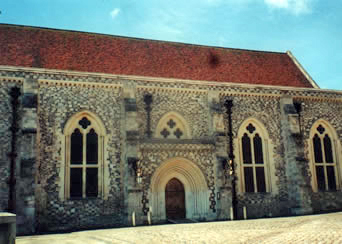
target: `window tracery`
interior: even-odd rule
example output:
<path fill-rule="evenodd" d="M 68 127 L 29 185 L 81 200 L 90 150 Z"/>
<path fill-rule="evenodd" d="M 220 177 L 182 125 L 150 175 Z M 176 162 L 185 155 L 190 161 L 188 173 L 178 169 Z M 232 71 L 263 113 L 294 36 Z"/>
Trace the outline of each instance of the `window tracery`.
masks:
<path fill-rule="evenodd" d="M 269 192 L 270 190 L 269 182 L 268 165 L 266 154 L 267 154 L 267 142 L 266 137 L 264 131 L 259 124 L 252 120 L 243 123 L 239 131 L 239 143 L 241 150 L 240 161 L 241 183 L 243 192 Z"/>
<path fill-rule="evenodd" d="M 335 138 L 331 128 L 327 124 L 320 122 L 315 124 L 311 130 L 311 136 L 310 142 L 312 150 L 311 162 L 311 166 L 313 179 L 313 189 L 320 191 L 326 191 L 331 190 L 333 191 L 338 189 L 338 177 L 337 158 L 334 142 Z"/>
<path fill-rule="evenodd" d="M 71 118 L 68 122 L 65 129 L 66 151 L 66 166 L 65 189 L 65 194 L 67 198 L 78 198 L 101 197 L 102 193 L 101 191 L 103 183 L 103 155 L 104 133 L 103 126 L 99 123 L 95 117 L 88 113 L 84 112 Z"/>
<path fill-rule="evenodd" d="M 155 137 L 159 138 L 168 139 L 189 139 L 190 136 L 189 129 L 185 120 L 178 114 L 174 112 L 170 112 L 162 117 L 159 122 L 156 130 Z"/>

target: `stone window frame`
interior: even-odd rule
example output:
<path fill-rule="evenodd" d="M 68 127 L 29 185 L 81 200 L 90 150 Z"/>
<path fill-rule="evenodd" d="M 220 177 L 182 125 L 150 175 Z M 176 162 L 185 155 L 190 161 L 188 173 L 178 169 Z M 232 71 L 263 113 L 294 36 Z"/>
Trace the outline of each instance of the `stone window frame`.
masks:
<path fill-rule="evenodd" d="M 154 135 L 155 138 L 163 139 L 191 139 L 190 127 L 189 126 L 187 122 L 184 118 L 183 116 L 176 112 L 172 111 L 171 111 L 162 116 L 157 125 L 156 128 Z M 181 132 L 182 130 L 183 135 L 179 138 L 173 136 L 165 138 L 161 135 L 161 132 L 166 128 L 171 131 L 171 136 L 178 128 Z M 171 128 L 168 124 L 170 120 L 174 121 L 175 123 L 175 128 Z"/>
<path fill-rule="evenodd" d="M 341 178 L 342 174 L 341 167 L 341 161 L 342 157 L 341 153 L 342 147 L 341 149 L 341 144 L 338 138 L 337 133 L 333 126 L 328 122 L 322 119 L 318 119 L 311 127 L 308 141 L 309 149 L 309 166 L 311 174 L 311 183 L 313 191 L 316 192 L 335 191 L 328 189 L 328 180 L 327 169 L 326 171 L 327 166 L 333 166 L 334 168 L 336 187 L 336 191 L 341 190 L 341 184 L 342 186 Z M 334 163 L 326 163 L 324 146 L 321 144 L 323 163 L 315 163 L 315 157 L 313 139 L 316 134 L 318 135 L 321 140 L 327 135 L 328 135 L 331 141 L 333 159 Z M 316 166 L 323 166 L 324 170 L 325 186 L 326 190 L 319 190 L 318 185 L 316 171 Z M 325 130 L 321 135 L 318 131 L 317 133 L 317 129 L 321 124 Z"/>
<path fill-rule="evenodd" d="M 237 185 L 237 189 L 242 193 L 251 193 L 255 194 L 266 193 L 276 193 L 277 191 L 275 181 L 275 177 L 270 177 L 275 174 L 273 151 L 273 144 L 270 138 L 265 126 L 258 120 L 254 118 L 248 118 L 241 124 L 239 128 L 237 137 L 235 140 L 236 149 L 235 150 L 235 155 L 237 155 L 237 167 L 236 171 L 238 175 Z M 254 192 L 246 192 L 245 184 L 244 169 L 243 157 L 242 138 L 246 132 L 246 128 L 250 123 L 255 127 L 255 131 L 251 135 L 259 134 L 262 140 L 263 160 L 264 161 L 263 166 L 256 165 L 253 159 L 251 164 L 245 166 L 253 168 Z M 266 192 L 258 192 L 256 184 L 256 167 L 264 167 L 265 182 Z M 251 140 L 251 147 L 252 149 L 251 154 L 254 159 L 253 149 L 253 140 Z"/>
<path fill-rule="evenodd" d="M 104 126 L 102 122 L 96 115 L 89 111 L 82 111 L 69 118 L 69 119 L 64 127 L 63 136 L 63 146 L 64 162 L 63 160 L 64 167 L 62 181 L 62 191 L 60 197 L 64 200 L 88 199 L 93 198 L 98 198 L 107 199 L 108 195 L 108 188 L 106 182 L 106 176 L 108 179 L 108 170 L 106 166 L 105 160 L 105 147 L 107 139 L 107 134 Z M 90 127 L 85 130 L 89 131 L 92 127 L 96 132 L 98 136 L 98 162 L 97 166 L 98 170 L 98 193 L 97 197 L 85 197 L 85 187 L 83 187 L 82 193 L 82 197 L 78 198 L 70 198 L 70 172 L 71 140 L 71 135 L 76 128 L 83 128 L 79 125 L 79 121 L 83 118 L 87 118 L 91 123 Z M 82 164 L 82 169 L 87 166 Z M 83 178 L 83 184 L 85 184 L 84 177 Z M 83 142 L 83 147 L 87 147 L 86 146 Z"/>

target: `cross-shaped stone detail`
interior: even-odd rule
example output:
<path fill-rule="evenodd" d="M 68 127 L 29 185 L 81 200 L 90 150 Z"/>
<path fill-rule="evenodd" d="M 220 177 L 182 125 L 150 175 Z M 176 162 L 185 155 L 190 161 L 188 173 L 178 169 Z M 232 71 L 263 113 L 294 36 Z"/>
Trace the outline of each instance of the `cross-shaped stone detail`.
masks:
<path fill-rule="evenodd" d="M 171 129 L 177 124 L 171 119 L 170 119 L 167 124 Z"/>
<path fill-rule="evenodd" d="M 257 129 L 250 123 L 246 128 L 251 134 Z"/>
<path fill-rule="evenodd" d="M 92 123 L 85 117 L 83 117 L 79 122 L 79 124 L 83 127 L 81 128 L 85 129 Z"/>
<path fill-rule="evenodd" d="M 165 138 L 167 138 L 170 134 L 170 132 L 165 128 L 159 133 Z"/>
<path fill-rule="evenodd" d="M 175 132 L 174 131 L 174 135 L 179 139 L 183 134 L 182 132 L 178 127 Z"/>
<path fill-rule="evenodd" d="M 319 125 L 317 129 L 317 131 L 321 134 L 323 134 L 325 131 L 324 127 L 321 125 Z"/>

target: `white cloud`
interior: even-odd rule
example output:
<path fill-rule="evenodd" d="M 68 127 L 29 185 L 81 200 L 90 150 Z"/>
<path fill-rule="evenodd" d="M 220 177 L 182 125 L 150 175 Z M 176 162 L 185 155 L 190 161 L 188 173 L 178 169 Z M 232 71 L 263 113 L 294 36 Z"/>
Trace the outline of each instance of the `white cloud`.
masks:
<path fill-rule="evenodd" d="M 118 8 L 113 9 L 110 13 L 110 14 L 113 19 L 117 17 L 117 16 L 120 12 L 120 9 Z"/>
<path fill-rule="evenodd" d="M 311 6 L 312 0 L 264 0 L 264 1 L 268 6 L 272 8 L 276 8 L 285 9 L 297 15 L 307 13 L 309 13 L 311 9 Z"/>
<path fill-rule="evenodd" d="M 289 5 L 288 0 L 264 0 L 266 4 L 268 4 L 270 6 L 280 8 L 288 8 Z"/>

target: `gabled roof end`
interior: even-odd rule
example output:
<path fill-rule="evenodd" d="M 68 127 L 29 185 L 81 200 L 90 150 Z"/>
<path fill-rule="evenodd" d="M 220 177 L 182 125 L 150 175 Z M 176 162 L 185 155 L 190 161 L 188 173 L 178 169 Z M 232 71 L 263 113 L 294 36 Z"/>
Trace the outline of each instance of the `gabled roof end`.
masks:
<path fill-rule="evenodd" d="M 287 54 L 298 68 L 303 74 L 311 84 L 314 88 L 321 88 L 318 85 L 312 78 L 304 68 L 298 61 L 294 56 L 291 51 L 287 50 L 289 51 L 286 51 Z"/>

